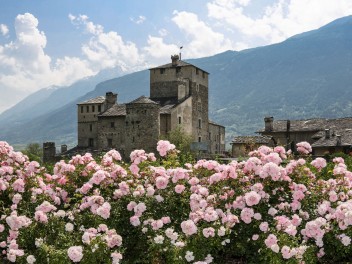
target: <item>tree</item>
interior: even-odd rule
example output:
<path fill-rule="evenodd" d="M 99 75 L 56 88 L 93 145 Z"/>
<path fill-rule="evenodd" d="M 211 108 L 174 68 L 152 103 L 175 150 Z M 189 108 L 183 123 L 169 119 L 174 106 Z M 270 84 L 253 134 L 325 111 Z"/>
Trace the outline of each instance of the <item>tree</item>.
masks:
<path fill-rule="evenodd" d="M 176 146 L 176 150 L 177 149 L 181 151 L 181 153 L 185 153 L 190 152 L 190 146 L 192 141 L 192 136 L 188 134 L 183 130 L 182 126 L 177 126 L 176 128 L 168 132 L 165 139 L 166 139 Z"/>
<path fill-rule="evenodd" d="M 29 161 L 30 160 L 41 162 L 43 154 L 43 150 L 40 144 L 38 143 L 29 143 L 22 152 L 29 157 Z"/>

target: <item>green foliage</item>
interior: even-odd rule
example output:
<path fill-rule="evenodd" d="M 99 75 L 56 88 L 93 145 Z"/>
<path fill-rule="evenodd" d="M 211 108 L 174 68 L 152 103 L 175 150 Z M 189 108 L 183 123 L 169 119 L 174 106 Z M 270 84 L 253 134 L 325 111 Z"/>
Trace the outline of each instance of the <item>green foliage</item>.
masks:
<path fill-rule="evenodd" d="M 169 141 L 176 146 L 176 149 L 180 151 L 179 158 L 181 164 L 190 163 L 192 163 L 195 159 L 194 153 L 191 152 L 190 146 L 193 141 L 192 136 L 186 133 L 182 127 L 183 126 L 177 126 L 176 128 L 168 132 L 169 133 L 165 136 L 161 136 L 161 139 L 167 140 Z"/>
<path fill-rule="evenodd" d="M 43 150 L 40 144 L 38 143 L 29 143 L 22 152 L 24 154 L 28 156 L 29 160 L 40 162 L 41 162 L 43 154 Z"/>

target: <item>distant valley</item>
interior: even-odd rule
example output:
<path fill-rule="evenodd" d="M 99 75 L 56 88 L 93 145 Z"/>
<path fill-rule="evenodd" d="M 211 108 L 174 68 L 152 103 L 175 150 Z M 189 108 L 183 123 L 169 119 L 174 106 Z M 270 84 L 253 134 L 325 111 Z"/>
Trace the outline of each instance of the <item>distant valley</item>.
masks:
<path fill-rule="evenodd" d="M 236 135 L 252 134 L 263 126 L 263 116 L 272 116 L 276 119 L 298 119 L 314 117 L 333 117 L 352 116 L 352 16 L 336 20 L 319 29 L 294 36 L 281 43 L 237 52 L 229 51 L 210 57 L 186 60 L 210 73 L 210 119 L 226 127 L 227 143 Z M 76 144 L 77 130 L 76 104 L 90 98 L 102 95 L 107 91 L 118 93 L 118 102 L 127 102 L 142 95 L 149 96 L 149 71 L 145 70 L 119 77 L 121 72 L 112 72 L 80 81 L 70 87 L 53 87 L 41 90 L 27 97 L 21 102 L 0 115 L 0 139 L 15 145 L 33 142 L 54 141 L 58 144 L 67 143 L 71 146 Z M 165 63 L 169 62 L 167 57 Z"/>

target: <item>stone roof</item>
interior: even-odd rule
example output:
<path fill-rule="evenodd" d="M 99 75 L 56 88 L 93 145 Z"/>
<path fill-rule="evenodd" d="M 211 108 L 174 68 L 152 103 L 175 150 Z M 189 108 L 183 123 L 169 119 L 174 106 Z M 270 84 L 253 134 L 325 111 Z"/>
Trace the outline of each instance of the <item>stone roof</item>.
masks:
<path fill-rule="evenodd" d="M 334 130 L 329 133 L 331 133 L 330 137 L 326 138 L 324 134 L 322 137 L 312 144 L 312 147 L 324 147 L 343 146 L 351 146 L 352 144 L 352 128 L 343 128 L 345 129 L 340 129 Z M 339 144 L 338 140 L 338 134 L 341 138 Z"/>
<path fill-rule="evenodd" d="M 249 143 L 266 144 L 270 143 L 271 137 L 261 136 L 238 136 L 234 138 L 231 144 L 238 144 Z"/>
<path fill-rule="evenodd" d="M 80 103 L 78 103 L 78 105 L 85 104 L 95 104 L 104 103 L 105 99 L 105 97 L 103 96 L 98 96 L 98 97 L 90 99 Z"/>
<path fill-rule="evenodd" d="M 321 131 L 328 128 L 330 129 L 347 128 L 352 127 L 352 117 L 348 117 L 344 118 L 329 119 L 321 118 L 317 118 L 301 120 L 290 120 L 290 132 L 311 131 Z M 269 132 L 287 132 L 287 120 L 273 120 L 273 130 Z M 266 132 L 264 129 L 257 131 L 261 133 Z"/>
<path fill-rule="evenodd" d="M 207 122 L 212 125 L 223 127 L 225 127 L 221 125 L 214 122 L 210 120 Z"/>
<path fill-rule="evenodd" d="M 106 110 L 106 111 L 99 115 L 99 117 L 110 117 L 121 116 L 125 116 L 126 114 L 126 105 L 124 104 L 115 104 L 110 108 Z"/>
<path fill-rule="evenodd" d="M 130 102 L 129 104 L 158 104 L 158 103 L 152 100 L 145 96 L 142 96 Z"/>
<path fill-rule="evenodd" d="M 172 107 L 173 109 L 175 105 L 176 104 L 169 104 L 162 106 L 160 109 L 160 114 L 171 114 Z"/>
<path fill-rule="evenodd" d="M 181 60 L 178 60 L 176 66 L 173 66 L 172 63 L 170 63 L 163 65 L 152 68 L 149 69 L 151 70 L 156 69 L 167 68 L 184 67 L 188 66 L 192 66 L 201 70 L 209 74 L 208 72 L 204 70 L 199 68 L 194 65 Z"/>

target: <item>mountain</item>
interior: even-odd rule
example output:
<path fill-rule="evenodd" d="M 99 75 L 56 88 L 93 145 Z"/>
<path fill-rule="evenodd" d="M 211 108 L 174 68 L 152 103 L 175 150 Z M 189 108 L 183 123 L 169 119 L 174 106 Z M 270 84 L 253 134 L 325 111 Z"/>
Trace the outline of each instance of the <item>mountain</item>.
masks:
<path fill-rule="evenodd" d="M 294 36 L 281 43 L 237 52 L 229 51 L 209 57 L 191 60 L 187 61 L 209 72 L 210 76 L 209 87 L 210 97 L 210 119 L 226 126 L 227 142 L 235 135 L 252 134 L 263 126 L 263 116 L 272 116 L 276 119 L 298 119 L 316 117 L 333 117 L 352 116 L 352 43 L 352 15 L 334 21 L 319 29 Z M 7 140 L 11 143 L 24 143 L 37 141 L 54 140 L 59 143 L 69 142 L 73 144 L 76 139 L 76 103 L 100 95 L 104 95 L 107 90 L 119 93 L 118 102 L 125 102 L 143 95 L 149 95 L 149 71 L 145 70 L 102 82 L 96 85 L 95 89 L 53 111 L 46 111 L 22 124 L 3 126 L 0 121 L 0 138 Z"/>
<path fill-rule="evenodd" d="M 19 125 L 25 123 L 44 114 L 51 112 L 80 97 L 84 94 L 94 89 L 97 84 L 107 79 L 112 78 L 117 76 L 121 76 L 122 72 L 118 69 L 114 68 L 115 69 L 107 69 L 102 71 L 96 75 L 85 78 L 78 81 L 69 86 L 51 86 L 37 91 L 29 95 L 16 105 L 0 114 L 0 124 L 9 126 Z"/>

